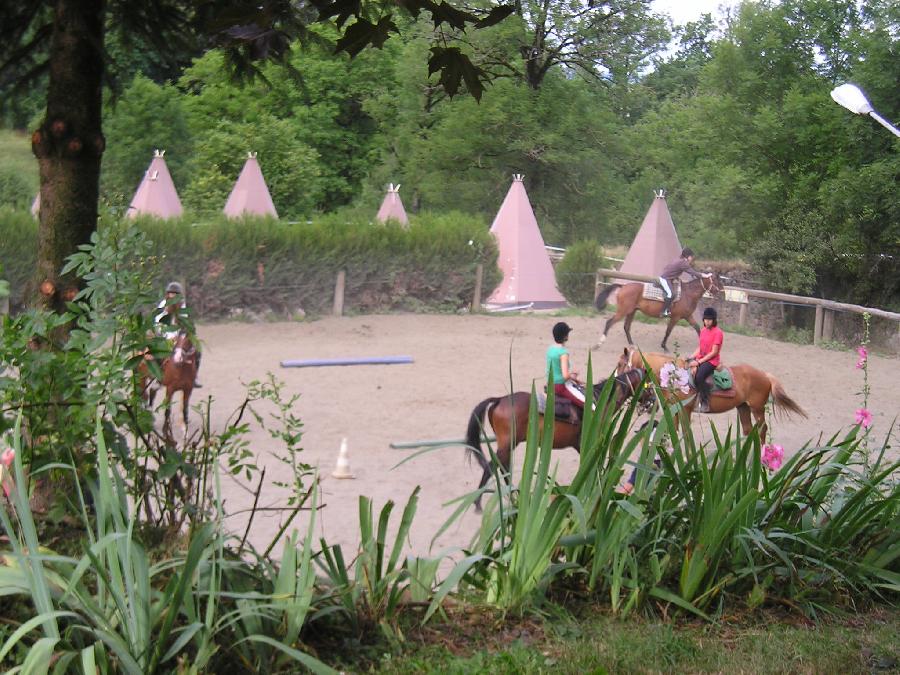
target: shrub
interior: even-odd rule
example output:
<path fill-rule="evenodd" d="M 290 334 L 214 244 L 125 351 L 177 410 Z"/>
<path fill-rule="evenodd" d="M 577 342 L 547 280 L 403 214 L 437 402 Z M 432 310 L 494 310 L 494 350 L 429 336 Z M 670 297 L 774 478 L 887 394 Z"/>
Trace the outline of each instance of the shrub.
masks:
<path fill-rule="evenodd" d="M 604 260 L 602 248 L 596 241 L 579 241 L 567 248 L 565 256 L 556 267 L 557 286 L 570 303 L 578 305 L 588 305 L 593 302 L 595 285 L 595 271 L 602 266 Z"/>

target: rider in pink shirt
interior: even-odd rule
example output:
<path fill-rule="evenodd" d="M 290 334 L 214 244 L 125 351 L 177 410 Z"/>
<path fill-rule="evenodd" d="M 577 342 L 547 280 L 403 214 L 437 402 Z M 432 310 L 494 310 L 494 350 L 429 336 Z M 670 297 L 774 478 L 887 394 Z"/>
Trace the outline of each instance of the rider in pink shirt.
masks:
<path fill-rule="evenodd" d="M 721 348 L 723 344 L 724 334 L 717 324 L 717 311 L 711 307 L 707 307 L 703 313 L 703 328 L 700 333 L 698 347 L 689 359 L 688 364 L 694 372 L 694 380 L 698 398 L 698 412 L 709 412 L 709 396 L 710 392 L 706 380 L 720 364 Z"/>

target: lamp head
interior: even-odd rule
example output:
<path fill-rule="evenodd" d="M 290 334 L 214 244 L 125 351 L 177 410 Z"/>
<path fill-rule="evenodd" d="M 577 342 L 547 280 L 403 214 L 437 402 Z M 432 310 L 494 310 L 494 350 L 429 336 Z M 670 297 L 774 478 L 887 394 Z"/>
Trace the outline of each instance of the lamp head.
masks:
<path fill-rule="evenodd" d="M 872 106 L 866 98 L 862 91 L 855 85 L 847 83 L 837 87 L 831 91 L 831 96 L 837 103 L 856 114 L 866 115 L 874 110 Z"/>

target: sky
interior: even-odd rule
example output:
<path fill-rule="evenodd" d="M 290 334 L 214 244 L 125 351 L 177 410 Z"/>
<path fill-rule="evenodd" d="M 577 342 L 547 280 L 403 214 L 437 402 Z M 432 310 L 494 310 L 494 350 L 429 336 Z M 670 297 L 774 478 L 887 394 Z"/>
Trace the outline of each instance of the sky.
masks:
<path fill-rule="evenodd" d="M 682 25 L 690 21 L 696 21 L 704 13 L 709 13 L 713 15 L 714 21 L 720 14 L 718 10 L 720 5 L 731 6 L 738 4 L 738 0 L 653 0 L 653 7 L 657 12 L 669 14 L 676 24 Z"/>

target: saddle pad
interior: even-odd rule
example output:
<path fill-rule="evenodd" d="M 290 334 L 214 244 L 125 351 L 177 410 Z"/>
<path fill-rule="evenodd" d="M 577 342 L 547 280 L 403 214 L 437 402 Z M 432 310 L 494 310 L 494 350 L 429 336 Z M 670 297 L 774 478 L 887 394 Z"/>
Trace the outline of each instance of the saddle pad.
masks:
<path fill-rule="evenodd" d="M 647 282 L 643 284 L 643 297 L 644 299 L 664 301 L 665 296 L 661 287 L 655 283 Z M 680 297 L 681 293 L 681 284 L 675 284 L 673 302 L 677 301 Z"/>
<path fill-rule="evenodd" d="M 707 377 L 706 382 L 709 387 L 711 395 L 729 398 L 735 397 L 737 393 L 733 387 L 726 390 L 723 390 L 716 387 L 712 373 Z M 727 370 L 733 382 L 734 380 L 733 371 L 729 368 L 721 365 L 718 370 Z M 696 392 L 696 386 L 692 375 L 691 377 L 690 384 L 691 389 Z"/>
<path fill-rule="evenodd" d="M 711 394 L 713 395 L 730 398 L 736 396 L 736 390 L 732 387 L 728 389 L 720 389 L 715 386 L 713 375 L 711 375 L 707 378 L 707 382 L 710 386 Z M 732 382 L 734 382 L 734 377 L 733 372 L 729 367 L 721 366 L 716 370 L 727 370 Z"/>
<path fill-rule="evenodd" d="M 569 400 L 557 398 L 555 404 L 555 417 L 562 420 L 568 420 L 570 416 L 570 409 L 572 405 Z M 546 404 L 547 402 L 546 395 L 542 393 L 538 393 L 537 405 L 539 414 L 543 416 L 546 412 Z"/>

